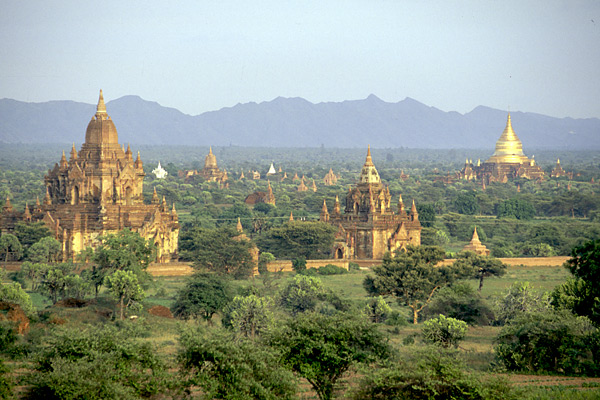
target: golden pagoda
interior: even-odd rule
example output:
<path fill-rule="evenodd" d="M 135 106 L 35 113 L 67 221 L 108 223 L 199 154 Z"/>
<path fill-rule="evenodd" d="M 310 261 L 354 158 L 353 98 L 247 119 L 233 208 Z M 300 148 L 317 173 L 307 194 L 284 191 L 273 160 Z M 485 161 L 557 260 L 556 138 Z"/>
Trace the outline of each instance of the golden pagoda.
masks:
<path fill-rule="evenodd" d="M 557 159 L 557 161 L 555 167 L 551 172 L 551 177 L 554 178 L 558 178 L 564 176 L 568 176 L 568 174 L 562 167 L 560 163 L 560 159 Z"/>
<path fill-rule="evenodd" d="M 485 245 L 483 245 L 479 239 L 476 228 L 475 226 L 471 241 L 463 247 L 462 251 L 467 251 L 472 252 L 479 255 L 487 256 L 490 254 L 490 250 L 487 249 Z"/>
<path fill-rule="evenodd" d="M 328 186 L 330 186 L 336 184 L 338 180 L 338 177 L 334 174 L 332 169 L 330 168 L 329 172 L 327 173 L 323 179 L 324 184 Z"/>
<path fill-rule="evenodd" d="M 482 163 L 478 160 L 477 165 L 473 164 L 472 160 L 467 160 L 464 167 L 459 174 L 460 178 L 466 180 L 478 179 L 487 181 L 487 183 L 494 182 L 506 182 L 511 179 L 519 178 L 534 179 L 544 179 L 545 175 L 543 171 L 535 162 L 534 158 L 528 158 L 523 152 L 522 143 L 514 131 L 512 125 L 510 112 L 508 114 L 507 121 L 505 129 L 496 143 L 495 150 L 493 154 L 486 162 Z"/>
<path fill-rule="evenodd" d="M 339 200 L 336 196 L 332 213 L 328 212 L 326 203 L 323 204 L 320 216 L 321 221 L 330 223 L 338 228 L 332 254 L 333 258 L 366 259 L 381 259 L 385 252 L 404 248 L 408 245 L 421 245 L 421 227 L 414 201 L 409 215 L 404 209 L 401 198 L 396 212 L 391 205 L 391 195 L 388 187 L 383 184 L 372 160 L 369 146 L 366 159 L 361 171 L 358 183 L 354 187 L 350 188 L 346 196 L 346 208 L 342 214 Z"/>
<path fill-rule="evenodd" d="M 224 170 L 222 171 L 218 168 L 216 156 L 212 153 L 212 145 L 209 148 L 209 154 L 205 158 L 204 168 L 199 171 L 194 170 L 184 171 L 181 175 L 185 177 L 185 183 L 191 183 L 198 179 L 208 182 L 216 182 L 222 185 L 228 180 L 228 176 L 227 171 Z M 240 177 L 241 180 L 244 177 Z"/>
<path fill-rule="evenodd" d="M 3 213 L 0 217 L 0 226 L 3 232 L 12 230 L 19 220 L 43 221 L 58 241 L 62 244 L 63 260 L 74 259 L 77 254 L 86 248 L 98 245 L 98 237 L 128 228 L 154 243 L 158 251 L 158 261 L 165 262 L 177 258 L 179 224 L 176 211 L 168 209 L 165 200 L 160 205 L 157 200 L 148 205 L 144 204 L 143 181 L 145 175 L 139 153 L 134 161 L 129 144 L 126 151 L 118 142 L 117 130 L 111 118 L 107 113 L 102 91 L 100 91 L 96 112 L 88 124 L 84 143 L 78 153 L 73 145 L 68 162 L 64 150 L 61 159 L 45 177 L 46 195 L 42 206 L 37 201 L 33 211 L 28 208 L 25 213 Z"/>

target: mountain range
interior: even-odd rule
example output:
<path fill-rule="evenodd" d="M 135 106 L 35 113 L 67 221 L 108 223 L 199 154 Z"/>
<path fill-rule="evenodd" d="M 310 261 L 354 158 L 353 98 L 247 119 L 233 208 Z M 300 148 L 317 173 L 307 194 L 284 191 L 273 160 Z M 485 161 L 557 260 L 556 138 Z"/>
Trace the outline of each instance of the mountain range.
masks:
<path fill-rule="evenodd" d="M 313 103 L 301 98 L 277 98 L 271 101 L 259 103 L 245 103 L 193 116 L 181 112 L 135 96 L 125 96 L 107 103 L 108 113 L 115 122 L 121 143 L 157 145 L 225 146 L 229 145 L 263 147 L 328 147 L 349 148 L 370 146 L 380 148 L 492 148 L 506 126 L 507 111 L 480 106 L 465 114 L 443 111 L 408 98 L 395 103 L 386 102 L 371 94 L 367 99 L 338 102 Z M 30 103 L 7 99 L 0 99 L 0 143 L 80 143 L 84 140 L 87 124 L 95 112 L 95 105 L 69 101 L 52 101 L 41 103 Z M 600 148 L 600 118 L 558 118 L 527 112 L 511 112 L 513 128 L 523 143 L 524 150 L 533 149 L 591 150 Z"/>

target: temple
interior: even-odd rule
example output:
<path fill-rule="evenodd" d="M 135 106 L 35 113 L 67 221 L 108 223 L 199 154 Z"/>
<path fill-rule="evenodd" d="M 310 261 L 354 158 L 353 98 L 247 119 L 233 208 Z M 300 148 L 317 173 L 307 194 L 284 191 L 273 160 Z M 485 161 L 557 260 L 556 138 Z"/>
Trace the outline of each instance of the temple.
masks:
<path fill-rule="evenodd" d="M 254 205 L 258 203 L 263 203 L 270 204 L 274 206 L 276 204 L 276 200 L 271 186 L 270 181 L 268 181 L 268 185 L 267 192 L 257 191 L 252 193 L 245 198 L 244 202 L 249 205 Z"/>
<path fill-rule="evenodd" d="M 169 209 L 164 198 L 161 203 L 155 191 L 151 204 L 144 204 L 142 189 L 145 175 L 139 153 L 134 161 L 129 144 L 126 150 L 119 144 L 117 130 L 105 107 L 102 91 L 100 91 L 97 109 L 86 130 L 85 142 L 78 153 L 73 144 L 68 161 L 63 151 L 61 159 L 45 177 L 46 195 L 42 205 L 37 201 L 35 206 L 26 206 L 24 212 L 3 211 L 0 220 L 2 232 L 10 232 L 19 221 L 43 221 L 62 245 L 63 260 L 74 259 L 78 253 L 88 247 L 96 247 L 99 236 L 116 233 L 127 227 L 154 243 L 157 249 L 157 261 L 166 262 L 177 258 L 179 223 L 175 208 Z"/>
<path fill-rule="evenodd" d="M 159 160 L 157 168 L 155 168 L 152 172 L 156 177 L 158 179 L 165 179 L 168 174 L 168 172 L 164 169 L 162 167 Z"/>
<path fill-rule="evenodd" d="M 475 227 L 471 241 L 463 247 L 462 251 L 468 252 L 472 252 L 476 254 L 486 256 L 490 255 L 490 250 L 487 249 L 485 245 L 482 244 L 477 233 L 476 227 Z"/>
<path fill-rule="evenodd" d="M 571 180 L 572 178 L 572 172 L 571 174 L 566 172 L 562 167 L 560 163 L 560 159 L 557 159 L 557 160 L 556 164 L 554 168 L 551 172 L 551 177 L 553 178 L 557 178 L 565 176 L 570 178 Z"/>
<path fill-rule="evenodd" d="M 207 182 L 217 182 L 221 186 L 227 186 L 228 174 L 226 170 L 220 170 L 217 165 L 217 160 L 212 151 L 212 147 L 209 147 L 209 154 L 205 158 L 204 168 L 200 171 L 194 170 L 180 171 L 180 177 L 184 177 L 186 183 L 193 183 L 198 179 Z"/>
<path fill-rule="evenodd" d="M 529 159 L 523 152 L 522 143 L 513 130 L 512 126 L 510 113 L 509 112 L 506 126 L 496 145 L 494 154 L 484 163 L 477 162 L 477 166 L 473 164 L 472 160 L 467 160 L 464 167 L 459 174 L 460 179 L 467 180 L 477 179 L 487 183 L 494 182 L 506 182 L 509 180 L 517 178 L 535 179 L 542 180 L 545 175 L 543 171 L 535 162 L 533 158 Z"/>
<path fill-rule="evenodd" d="M 320 215 L 320 220 L 338 227 L 332 255 L 335 258 L 362 259 L 381 259 L 385 252 L 403 249 L 408 245 L 421 245 L 421 226 L 415 204 L 413 200 L 410 213 L 406 213 L 401 195 L 395 212 L 391 205 L 391 195 L 388 187 L 383 185 L 377 170 L 373 163 L 369 147 L 366 159 L 360 175 L 359 182 L 347 192 L 345 209 L 342 214 L 340 201 L 337 195 L 331 214 L 324 201 Z"/>

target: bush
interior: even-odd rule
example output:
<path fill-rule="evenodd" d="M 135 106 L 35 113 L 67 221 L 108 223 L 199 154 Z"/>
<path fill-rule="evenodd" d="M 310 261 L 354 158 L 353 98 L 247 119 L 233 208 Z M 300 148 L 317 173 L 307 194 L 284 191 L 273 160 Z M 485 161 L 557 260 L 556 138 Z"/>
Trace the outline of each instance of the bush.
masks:
<path fill-rule="evenodd" d="M 427 308 L 423 310 L 423 318 L 428 319 L 434 317 L 440 314 L 463 321 L 470 325 L 488 325 L 494 318 L 492 310 L 486 303 L 480 294 L 467 283 L 461 283 L 448 287 L 442 288 L 434 297 L 432 301 Z"/>
<path fill-rule="evenodd" d="M 370 320 L 375 323 L 381 323 L 386 321 L 392 312 L 391 308 L 381 295 L 370 300 L 366 306 L 364 310 L 365 313 Z"/>
<path fill-rule="evenodd" d="M 193 386 L 199 386 L 206 395 L 201 398 L 211 399 L 215 398 L 224 399 L 289 399 L 294 397 L 296 390 L 295 379 L 292 373 L 282 367 L 276 354 L 270 349 L 246 338 L 237 338 L 232 334 L 220 331 L 205 332 L 200 326 L 183 332 L 180 338 L 181 348 L 178 358 L 183 370 L 187 375 L 186 385 Z"/>
<path fill-rule="evenodd" d="M 424 322 L 422 329 L 423 340 L 426 343 L 438 345 L 445 348 L 452 347 L 458 347 L 458 342 L 465 338 L 467 327 L 467 323 L 453 318 L 448 318 L 440 314 L 438 317 Z"/>
<path fill-rule="evenodd" d="M 550 309 L 550 296 L 546 293 L 541 293 L 534 292 L 533 287 L 527 282 L 516 282 L 511 285 L 507 291 L 503 292 L 502 297 L 496 302 L 496 323 L 500 325 L 506 324 L 507 322 L 524 314 L 532 312 L 543 312 Z"/>
<path fill-rule="evenodd" d="M 317 268 L 317 271 L 319 275 L 332 275 L 345 274 L 349 272 L 345 269 L 332 264 L 328 264 L 324 266 Z"/>
<path fill-rule="evenodd" d="M 482 380 L 476 375 L 465 372 L 465 368 L 456 353 L 437 348 L 429 348 L 414 353 L 415 360 L 411 360 L 394 363 L 382 368 L 375 369 L 371 367 L 366 371 L 357 388 L 351 391 L 349 398 L 355 400 L 393 400 L 414 399 L 419 400 L 466 399 L 471 400 L 488 399 L 519 400 L 518 393 L 514 392 L 505 380 Z"/>
<path fill-rule="evenodd" d="M 599 332 L 586 317 L 577 317 L 567 310 L 552 310 L 550 311 L 529 313 L 521 315 L 513 320 L 504 327 L 496 339 L 495 351 L 498 358 L 508 370 L 515 371 L 548 372 L 570 375 L 585 375 L 596 376 L 600 375 Z"/>
<path fill-rule="evenodd" d="M 12 383 L 10 378 L 7 374 L 9 371 L 7 367 L 3 363 L 0 359 L 0 399 L 4 400 L 5 399 L 13 399 L 12 387 Z"/>
<path fill-rule="evenodd" d="M 164 365 L 159 360 L 149 343 L 139 343 L 129 330 L 120 330 L 109 326 L 102 328 L 68 329 L 59 328 L 51 334 L 45 347 L 41 349 L 35 372 L 28 377 L 30 385 L 28 398 L 61 399 L 136 399 L 166 392 L 169 386 Z"/>

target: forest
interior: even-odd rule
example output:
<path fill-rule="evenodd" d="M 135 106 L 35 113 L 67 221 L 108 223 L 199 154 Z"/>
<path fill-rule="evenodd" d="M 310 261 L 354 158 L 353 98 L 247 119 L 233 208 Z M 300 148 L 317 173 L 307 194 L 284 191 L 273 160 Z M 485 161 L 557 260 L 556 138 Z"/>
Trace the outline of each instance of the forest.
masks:
<path fill-rule="evenodd" d="M 405 399 L 591 399 L 600 397 L 600 292 L 596 284 L 600 276 L 600 156 L 595 152 L 537 152 L 536 159 L 549 176 L 558 159 L 572 177 L 551 178 L 541 181 L 521 180 L 486 184 L 451 179 L 467 159 L 487 158 L 486 150 L 372 149 L 373 162 L 396 202 L 401 195 L 405 204 L 416 203 L 422 230 L 422 246 L 385 256 L 380 265 L 365 269 L 351 262 L 348 270 L 327 263 L 336 230 L 318 220 L 324 200 L 330 211 L 337 195 L 343 208 L 347 189 L 357 182 L 367 149 L 307 148 L 293 149 L 213 147 L 220 168 L 228 171 L 227 185 L 185 179 L 177 172 L 202 168 L 209 148 L 136 146 L 145 164 L 144 195 L 149 203 L 154 190 L 178 211 L 180 225 L 179 258 L 194 268 L 192 276 L 153 276 L 147 271 L 155 253 L 154 246 L 130 230 L 102 238 L 102 244 L 81 254 L 75 262 L 58 263 L 58 243 L 42 224 L 18 224 L 14 233 L 0 236 L 1 287 L 0 298 L 0 398 L 98 399 L 183 398 L 212 399 Z M 70 145 L 10 145 L 0 147 L 0 196 L 19 210 L 45 196 L 44 176 Z M 499 258 L 568 256 L 565 266 L 506 266 Z M 461 252 L 475 230 L 492 254 L 488 257 Z M 277 203 L 248 205 L 244 200 L 252 192 L 265 191 L 270 183 Z M 273 260 L 292 260 L 293 272 L 269 272 L 265 264 Z M 326 186 L 322 180 L 330 169 L 338 176 L 337 184 Z M 158 180 L 152 172 L 160 161 L 169 175 Z M 323 259 L 322 267 L 306 269 L 306 259 Z M 238 219 L 248 240 L 236 240 Z M 299 191 L 294 175 L 303 178 L 308 191 Z M 271 162 L 279 173 L 266 178 Z M 250 249 L 261 252 L 255 266 Z M 251 179 L 251 171 L 259 171 L 261 179 Z"/>

